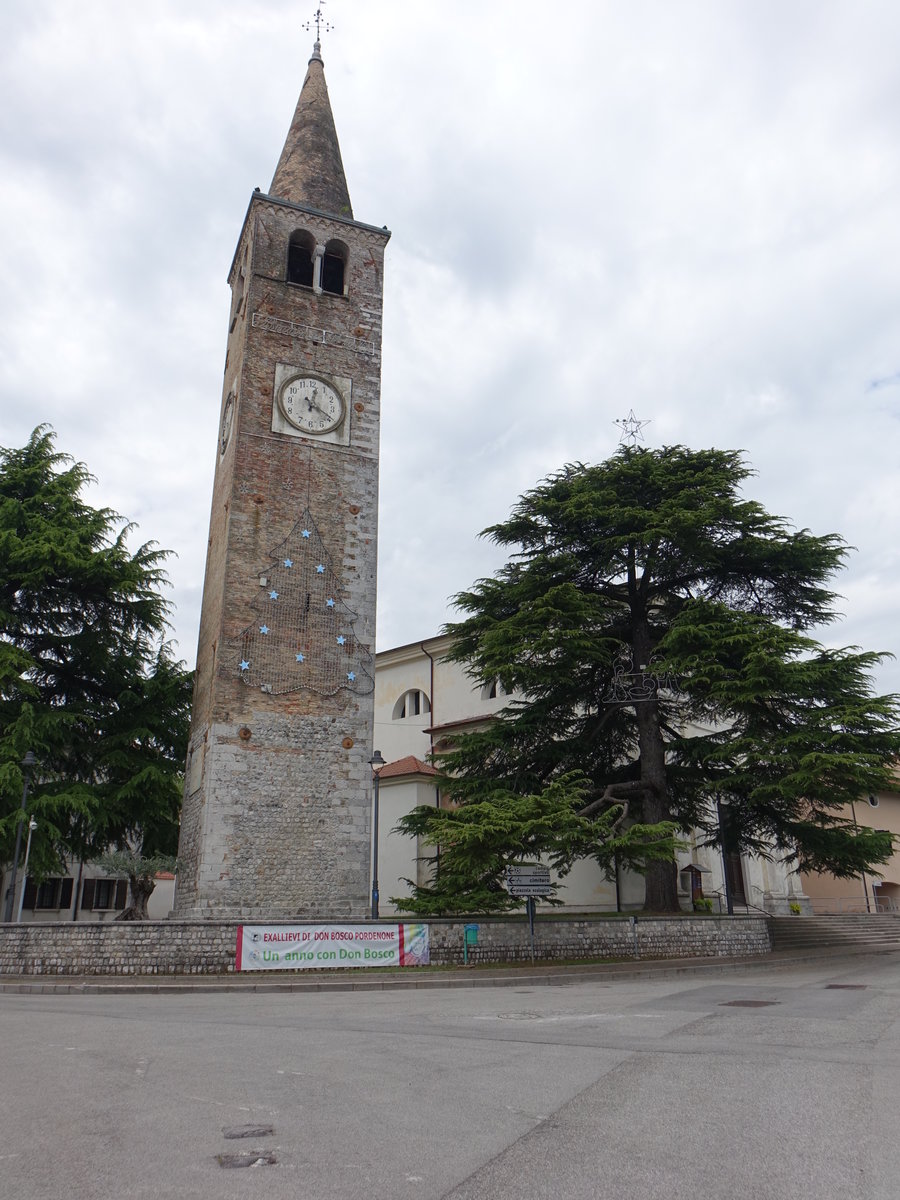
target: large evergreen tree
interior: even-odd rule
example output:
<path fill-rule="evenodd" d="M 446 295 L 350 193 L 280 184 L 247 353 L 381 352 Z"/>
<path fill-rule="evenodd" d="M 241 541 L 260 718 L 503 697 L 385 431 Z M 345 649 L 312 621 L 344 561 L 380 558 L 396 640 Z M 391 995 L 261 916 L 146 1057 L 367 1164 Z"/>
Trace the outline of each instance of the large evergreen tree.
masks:
<path fill-rule="evenodd" d="M 575 771 L 580 782 L 570 801 L 582 817 L 607 819 L 611 808 L 651 827 L 673 821 L 683 831 L 699 827 L 713 844 L 723 839 L 715 801 L 725 801 L 727 848 L 783 853 L 798 867 L 850 875 L 884 862 L 891 853 L 890 835 L 856 830 L 840 813 L 845 803 L 890 784 L 891 763 L 900 750 L 897 697 L 874 695 L 869 672 L 881 656 L 852 649 L 825 649 L 809 633 L 836 617 L 830 582 L 848 552 L 839 536 L 798 531 L 740 492 L 751 472 L 738 452 L 675 447 L 653 450 L 625 446 L 600 466 L 569 465 L 520 498 L 509 519 L 484 531 L 493 541 L 515 552 L 502 570 L 455 598 L 466 618 L 448 626 L 456 658 L 483 684 L 497 679 L 516 698 L 490 726 L 464 737 L 442 761 L 452 799 L 468 805 L 503 787 L 518 795 L 540 795 L 549 783 Z M 656 912 L 677 909 L 676 864 L 651 859 L 646 867 L 646 907 Z"/>
<path fill-rule="evenodd" d="M 62 856 L 86 857 L 112 846 L 129 845 L 150 854 L 175 852 L 190 703 L 190 674 L 173 660 L 166 642 L 168 604 L 163 595 L 165 553 L 150 542 L 129 550 L 130 528 L 110 509 L 90 507 L 81 494 L 91 479 L 85 467 L 55 450 L 52 431 L 41 426 L 22 449 L 0 449 L 0 860 L 10 862 L 21 809 L 22 777 L 19 765 L 27 749 L 38 759 L 28 807 L 38 820 L 29 866 L 38 875 L 58 869 Z"/>

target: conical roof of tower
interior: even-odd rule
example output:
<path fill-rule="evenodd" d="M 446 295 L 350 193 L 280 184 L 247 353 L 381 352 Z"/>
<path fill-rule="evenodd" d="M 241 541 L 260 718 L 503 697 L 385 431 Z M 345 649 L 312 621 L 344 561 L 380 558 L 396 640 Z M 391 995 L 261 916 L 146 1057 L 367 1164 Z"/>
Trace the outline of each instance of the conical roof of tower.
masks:
<path fill-rule="evenodd" d="M 325 79 L 319 43 L 316 42 L 288 135 L 269 190 L 272 196 L 311 207 L 328 214 L 352 218 L 352 210 Z"/>

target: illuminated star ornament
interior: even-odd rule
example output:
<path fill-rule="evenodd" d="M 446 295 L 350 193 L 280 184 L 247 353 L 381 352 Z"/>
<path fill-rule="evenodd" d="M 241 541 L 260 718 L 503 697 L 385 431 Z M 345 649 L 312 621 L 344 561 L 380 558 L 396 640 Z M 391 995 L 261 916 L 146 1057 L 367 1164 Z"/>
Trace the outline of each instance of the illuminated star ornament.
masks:
<path fill-rule="evenodd" d="M 638 440 L 643 441 L 644 437 L 642 430 L 647 425 L 652 423 L 648 420 L 640 420 L 636 418 L 633 409 L 629 409 L 628 417 L 614 420 L 614 424 L 620 428 L 620 444 L 629 444 L 636 447 Z"/>

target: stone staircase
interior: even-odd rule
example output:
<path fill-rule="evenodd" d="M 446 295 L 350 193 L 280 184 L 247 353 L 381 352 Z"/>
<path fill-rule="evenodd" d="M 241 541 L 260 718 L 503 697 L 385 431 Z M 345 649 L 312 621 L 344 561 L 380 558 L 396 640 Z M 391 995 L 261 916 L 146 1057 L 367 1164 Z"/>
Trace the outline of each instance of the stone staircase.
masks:
<path fill-rule="evenodd" d="M 847 914 L 777 917 L 769 918 L 774 951 L 816 951 L 824 949 L 877 953 L 900 949 L 900 913 Z"/>

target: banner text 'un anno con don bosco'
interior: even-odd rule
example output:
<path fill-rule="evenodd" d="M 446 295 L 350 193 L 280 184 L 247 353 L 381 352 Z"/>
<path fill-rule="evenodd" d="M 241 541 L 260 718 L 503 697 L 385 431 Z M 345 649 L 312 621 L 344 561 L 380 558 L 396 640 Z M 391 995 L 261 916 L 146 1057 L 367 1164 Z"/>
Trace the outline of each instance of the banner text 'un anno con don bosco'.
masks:
<path fill-rule="evenodd" d="M 246 925 L 238 926 L 235 971 L 250 971 L 280 969 L 371 967 L 382 966 L 397 967 L 429 965 L 429 931 L 427 925 L 404 923 L 372 926 L 358 925 Z"/>

